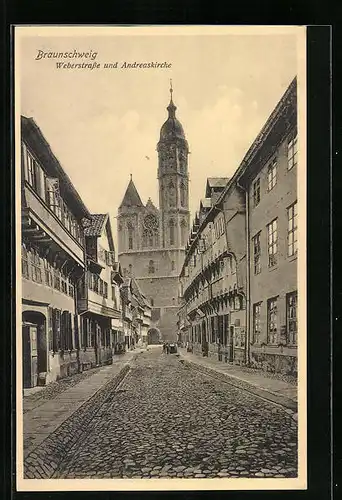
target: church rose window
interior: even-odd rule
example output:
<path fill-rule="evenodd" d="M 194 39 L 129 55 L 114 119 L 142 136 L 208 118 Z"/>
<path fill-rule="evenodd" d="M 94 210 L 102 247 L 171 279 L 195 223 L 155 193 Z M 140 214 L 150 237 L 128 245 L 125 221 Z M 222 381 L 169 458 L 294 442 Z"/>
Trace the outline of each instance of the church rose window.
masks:
<path fill-rule="evenodd" d="M 147 229 L 155 231 L 158 229 L 158 222 L 157 217 L 153 214 L 148 214 L 144 219 L 144 227 Z"/>

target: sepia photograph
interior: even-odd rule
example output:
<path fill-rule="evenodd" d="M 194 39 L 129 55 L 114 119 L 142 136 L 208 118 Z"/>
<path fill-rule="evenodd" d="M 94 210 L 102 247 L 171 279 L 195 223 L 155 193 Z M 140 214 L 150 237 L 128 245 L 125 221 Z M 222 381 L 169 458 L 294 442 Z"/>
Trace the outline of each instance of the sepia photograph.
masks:
<path fill-rule="evenodd" d="M 18 491 L 228 490 L 307 489 L 306 422 L 306 27 L 286 26 L 149 26 L 113 27 L 16 26 L 15 31 L 15 122 L 17 306 L 16 323 L 16 459 Z"/>

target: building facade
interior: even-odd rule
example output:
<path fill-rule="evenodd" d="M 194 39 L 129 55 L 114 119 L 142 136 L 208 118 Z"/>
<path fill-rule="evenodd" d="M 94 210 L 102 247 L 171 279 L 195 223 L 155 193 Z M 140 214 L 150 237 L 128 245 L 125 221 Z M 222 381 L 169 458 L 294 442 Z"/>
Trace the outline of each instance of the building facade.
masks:
<path fill-rule="evenodd" d="M 194 350 L 217 355 L 219 359 L 236 363 L 243 363 L 272 372 L 279 372 L 292 375 L 297 375 L 297 127 L 297 83 L 294 79 L 251 146 L 231 179 L 208 180 L 205 199 L 201 200 L 199 212 L 194 220 L 180 277 L 182 302 L 179 311 L 179 333 L 181 340 L 190 342 Z"/>
<path fill-rule="evenodd" d="M 297 216 L 297 98 L 296 83 L 294 80 L 266 124 L 258 143 L 253 145 L 247 157 L 239 181 L 246 191 L 246 204 L 248 204 L 249 264 L 249 274 L 250 304 L 249 313 L 250 335 L 250 365 L 274 372 L 297 374 L 297 306 L 298 302 L 297 289 Z"/>
<path fill-rule="evenodd" d="M 184 259 L 184 251 L 189 231 L 189 207 L 188 144 L 181 124 L 176 117 L 176 107 L 173 102 L 171 88 L 171 98 L 168 108 L 168 118 L 161 128 L 159 141 L 157 145 L 158 159 L 159 209 L 149 199 L 144 206 L 131 177 L 122 202 L 118 210 L 118 241 L 119 259 L 125 276 L 135 278 L 143 294 L 152 305 L 151 326 L 160 338 L 175 340 L 177 334 L 178 278 Z"/>
<path fill-rule="evenodd" d="M 83 220 L 86 254 L 86 271 L 78 283 L 77 294 L 78 311 L 81 316 L 81 338 L 80 363 L 82 370 L 101 365 L 112 363 L 115 336 L 123 329 L 122 322 L 122 309 L 120 297 L 120 286 L 123 280 L 115 260 L 115 252 L 110 221 L 108 214 L 92 214 L 90 220 Z"/>
<path fill-rule="evenodd" d="M 85 243 L 82 220 L 91 216 L 73 185 L 50 148 L 40 129 L 32 118 L 21 117 L 21 174 L 22 180 L 21 195 L 22 223 L 21 227 L 22 241 L 21 257 L 22 263 L 22 325 L 23 367 L 23 388 L 44 385 L 59 378 L 75 373 L 79 370 L 79 361 L 80 339 L 79 330 L 80 318 L 77 310 L 76 297 L 77 282 L 85 272 Z"/>
<path fill-rule="evenodd" d="M 186 252 L 185 262 L 180 276 L 182 303 L 179 313 L 179 325 L 185 328 L 186 336 L 180 339 L 191 344 L 193 351 L 201 352 L 205 355 L 214 356 L 221 360 L 244 364 L 246 359 L 245 331 L 246 327 L 246 279 L 245 268 L 246 262 L 244 194 L 233 179 L 221 178 L 211 178 L 207 180 L 206 197 L 201 201 L 199 212 L 195 218 Z"/>

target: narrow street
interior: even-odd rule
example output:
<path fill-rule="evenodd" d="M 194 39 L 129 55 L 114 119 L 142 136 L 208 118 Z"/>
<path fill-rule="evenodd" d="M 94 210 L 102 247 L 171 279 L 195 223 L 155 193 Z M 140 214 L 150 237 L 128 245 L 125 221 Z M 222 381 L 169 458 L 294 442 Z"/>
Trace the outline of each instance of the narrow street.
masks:
<path fill-rule="evenodd" d="M 205 375 L 183 363 L 179 356 L 162 354 L 162 347 L 157 346 L 141 353 L 131 362 L 131 369 L 121 385 L 109 390 L 105 400 L 79 438 L 64 458 L 55 474 L 55 478 L 143 478 L 154 477 L 200 478 L 227 477 L 297 477 L 297 424 L 283 409 L 247 392 Z"/>

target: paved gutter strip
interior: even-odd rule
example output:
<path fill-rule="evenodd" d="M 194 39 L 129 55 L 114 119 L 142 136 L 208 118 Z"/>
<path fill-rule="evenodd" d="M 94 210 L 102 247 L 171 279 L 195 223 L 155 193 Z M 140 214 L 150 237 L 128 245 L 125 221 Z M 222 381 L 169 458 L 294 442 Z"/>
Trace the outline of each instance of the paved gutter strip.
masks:
<path fill-rule="evenodd" d="M 210 376 L 225 382 L 237 388 L 242 389 L 266 400 L 281 406 L 285 408 L 295 415 L 297 414 L 297 403 L 291 399 L 279 394 L 261 388 L 251 383 L 242 380 L 228 373 L 219 372 L 213 368 L 198 363 L 194 360 L 187 359 L 184 357 L 180 357 L 179 360 L 197 370 Z"/>
<path fill-rule="evenodd" d="M 104 402 L 108 397 L 108 393 L 116 388 L 122 381 L 128 373 L 130 369 L 129 362 L 126 362 L 116 375 L 109 381 L 105 385 L 101 387 L 91 396 L 68 418 L 51 434 L 38 446 L 30 452 L 24 461 L 24 477 L 31 479 L 47 479 L 52 477 L 58 469 L 59 465 L 73 445 L 86 433 L 87 427 Z"/>

